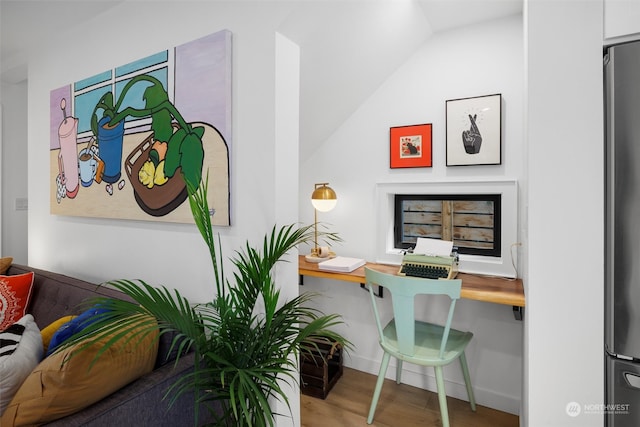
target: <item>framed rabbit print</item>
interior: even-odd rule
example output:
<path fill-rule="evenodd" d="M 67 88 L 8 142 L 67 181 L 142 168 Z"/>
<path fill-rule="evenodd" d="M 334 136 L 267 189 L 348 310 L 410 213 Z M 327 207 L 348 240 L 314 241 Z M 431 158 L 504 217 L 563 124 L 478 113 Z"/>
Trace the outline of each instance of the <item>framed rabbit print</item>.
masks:
<path fill-rule="evenodd" d="M 432 123 L 415 125 L 390 127 L 390 168 L 403 168 L 432 167 Z"/>

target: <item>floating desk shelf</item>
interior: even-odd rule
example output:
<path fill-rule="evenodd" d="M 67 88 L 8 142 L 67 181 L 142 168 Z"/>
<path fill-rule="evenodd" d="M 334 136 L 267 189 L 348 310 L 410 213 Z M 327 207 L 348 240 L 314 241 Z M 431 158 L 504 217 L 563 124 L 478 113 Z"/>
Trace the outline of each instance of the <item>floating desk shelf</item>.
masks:
<path fill-rule="evenodd" d="M 455 277 L 462 280 L 461 298 L 512 306 L 516 320 L 522 320 L 525 304 L 525 295 L 522 279 L 513 279 L 464 273 L 460 273 Z M 308 276 L 357 283 L 364 287 L 365 279 L 365 267 L 391 274 L 396 274 L 399 266 L 386 264 L 368 263 L 349 273 L 321 271 L 316 264 L 307 262 L 302 254 L 299 258 L 299 274 L 302 282 L 303 276 Z M 381 287 L 377 293 L 379 297 L 384 297 Z"/>

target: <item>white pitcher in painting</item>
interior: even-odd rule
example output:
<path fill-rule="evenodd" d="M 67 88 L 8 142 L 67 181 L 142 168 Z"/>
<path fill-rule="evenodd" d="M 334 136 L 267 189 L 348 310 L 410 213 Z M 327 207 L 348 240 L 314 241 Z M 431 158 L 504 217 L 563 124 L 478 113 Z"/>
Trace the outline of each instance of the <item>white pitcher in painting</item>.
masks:
<path fill-rule="evenodd" d="M 66 196 L 70 198 L 74 198 L 78 192 L 79 186 L 79 174 L 77 144 L 77 135 L 78 119 L 73 117 L 67 117 L 66 110 L 66 101 L 63 97 L 60 106 L 64 113 L 64 119 L 60 125 L 58 130 L 58 134 L 60 146 L 60 152 L 58 158 L 59 172 L 66 190 Z"/>

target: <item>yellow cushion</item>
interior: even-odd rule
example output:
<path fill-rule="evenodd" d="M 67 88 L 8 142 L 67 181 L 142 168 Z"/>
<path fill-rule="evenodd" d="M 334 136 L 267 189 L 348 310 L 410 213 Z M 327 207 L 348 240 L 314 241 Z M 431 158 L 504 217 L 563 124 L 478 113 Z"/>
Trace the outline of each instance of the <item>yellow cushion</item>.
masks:
<path fill-rule="evenodd" d="M 0 274 L 5 274 L 9 267 L 11 266 L 13 259 L 12 257 L 2 257 L 4 258 L 0 258 Z"/>
<path fill-rule="evenodd" d="M 152 370 L 156 359 L 158 343 L 157 332 L 146 335 L 142 340 L 138 336 L 127 342 L 127 336 L 122 338 L 94 362 L 94 357 L 109 337 L 104 338 L 90 347 L 69 357 L 81 343 L 62 350 L 44 359 L 31 373 L 19 389 L 0 419 L 1 426 L 25 425 L 36 425 L 49 422 L 77 412 L 107 396 Z"/>
<path fill-rule="evenodd" d="M 43 343 L 44 351 L 46 353 L 50 342 L 53 336 L 58 329 L 64 324 L 77 317 L 73 315 L 68 315 L 70 316 L 65 316 L 53 322 L 41 330 L 41 334 Z"/>

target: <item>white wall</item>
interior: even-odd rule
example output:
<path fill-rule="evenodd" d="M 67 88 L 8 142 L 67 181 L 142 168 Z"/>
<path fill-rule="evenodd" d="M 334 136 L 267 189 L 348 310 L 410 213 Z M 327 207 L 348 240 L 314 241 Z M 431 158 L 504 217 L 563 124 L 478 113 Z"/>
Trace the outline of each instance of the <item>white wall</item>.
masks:
<path fill-rule="evenodd" d="M 333 211 L 319 214 L 319 221 L 329 224 L 346 241 L 334 249 L 341 255 L 375 259 L 376 234 L 375 191 L 377 182 L 416 182 L 523 178 L 523 62 L 522 17 L 517 16 L 436 35 L 431 38 L 372 95 L 301 167 L 300 185 L 301 221 L 313 222 L 313 212 L 309 199 L 315 182 L 329 182 L 338 195 L 338 204 Z M 514 413 L 519 413 L 522 375 L 523 322 L 515 321 L 510 306 L 463 300 L 457 305 L 455 327 L 471 330 L 475 335 L 468 351 L 468 359 L 477 400 L 481 404 Z M 503 165 L 497 166 L 445 167 L 445 100 L 501 93 L 503 97 Z M 305 290 L 322 292 L 325 296 L 318 305 L 323 311 L 342 313 L 348 326 L 343 331 L 357 346 L 344 361 L 347 366 L 377 374 L 381 356 L 367 295 L 356 284 L 305 277 Z M 433 123 L 433 168 L 389 170 L 389 127 L 422 123 Z M 414 385 L 435 390 L 433 371 L 407 365 L 412 372 L 403 374 L 403 379 Z M 448 394 L 467 399 L 458 366 L 452 366 L 445 373 Z M 434 301 L 424 307 L 425 317 L 428 310 L 441 311 L 443 301 Z M 384 298 L 384 314 L 390 313 L 390 298 Z M 388 375 L 393 378 L 394 370 L 390 367 Z"/>
<path fill-rule="evenodd" d="M 162 283 L 179 288 L 196 300 L 207 298 L 212 290 L 207 252 L 195 227 L 191 225 L 67 217 L 49 215 L 48 185 L 43 185 L 48 178 L 49 158 L 47 143 L 49 96 L 50 90 L 106 69 L 223 29 L 232 31 L 233 55 L 233 138 L 230 144 L 232 227 L 217 229 L 233 250 L 249 238 L 258 238 L 275 223 L 274 182 L 276 169 L 272 160 L 275 154 L 274 73 L 275 30 L 272 23 L 279 12 L 275 8 L 254 6 L 254 14 L 246 14 L 242 8 L 215 8 L 204 2 L 193 2 L 186 11 L 178 2 L 161 3 L 163 8 L 154 8 L 153 25 L 141 25 L 150 3 L 127 1 L 90 22 L 75 26 L 71 33 L 63 36 L 69 49 L 60 49 L 62 41 L 52 39 L 31 62 L 29 69 L 29 193 L 31 201 L 29 244 L 29 263 L 34 266 L 75 274 L 91 280 L 98 280 L 116 277 L 136 277 L 141 274 L 152 283 Z M 117 21 L 119 30 L 109 31 L 111 47 L 101 50 L 105 43 L 102 33 L 93 30 L 102 27 L 112 28 Z M 165 247 L 167 243 L 172 244 L 167 251 L 148 251 L 149 247 Z M 83 239 L 76 237 L 84 234 L 90 237 Z M 99 49 L 100 53 L 88 54 Z"/>
<path fill-rule="evenodd" d="M 275 56 L 276 61 L 275 66 L 276 73 L 275 80 L 275 102 L 274 106 L 276 121 L 275 137 L 276 145 L 273 160 L 275 167 L 275 176 L 274 194 L 276 214 L 280 225 L 298 223 L 298 177 L 299 171 L 297 162 L 290 159 L 298 159 L 299 145 L 298 137 L 299 131 L 300 57 L 300 49 L 295 43 L 278 33 L 275 38 L 276 47 Z M 298 296 L 297 282 L 290 280 L 298 277 L 297 260 L 298 251 L 293 251 L 285 257 L 288 262 L 283 262 L 276 266 L 276 280 L 288 280 L 288 286 L 281 290 L 282 299 L 291 299 Z M 297 411 L 300 406 L 300 392 L 298 384 L 281 381 L 281 387 L 288 392 L 289 405 Z M 277 420 L 277 426 L 299 425 L 299 419 L 295 424 L 292 419 L 279 416 Z M 281 414 L 288 414 L 287 407 L 284 402 L 275 402 L 277 411 Z"/>
<path fill-rule="evenodd" d="M 1 172 L 2 168 L 0 167 L 0 256 L 2 256 L 2 204 L 3 206 L 2 199 L 2 176 Z M 3 148 L 2 142 L 3 122 L 2 113 L 3 109 L 2 107 L 2 103 L 0 103 L 0 166 L 2 165 L 2 146 Z M 0 86 L 0 98 L 1 100 L 2 89 Z"/>
<path fill-rule="evenodd" d="M 603 198 L 603 101 L 602 54 L 603 22 L 601 1 L 586 0 L 567 2 L 532 1 L 525 2 L 525 38 L 527 65 L 527 133 L 528 204 L 525 213 L 528 217 L 528 277 L 526 281 L 527 311 L 525 382 L 527 392 L 524 398 L 525 419 L 530 427 L 603 426 L 603 414 L 584 411 L 573 418 L 566 413 L 567 405 L 574 401 L 581 407 L 602 404 L 604 399 L 603 274 Z"/>
<path fill-rule="evenodd" d="M 187 8 L 183 2 L 150 2 L 126 1 L 91 21 L 79 24 L 58 38 L 53 34 L 42 38 L 42 48 L 29 64 L 28 125 L 28 151 L 30 212 L 29 221 L 28 261 L 30 265 L 63 273 L 97 282 L 118 278 L 142 278 L 152 284 L 176 288 L 193 301 L 203 301 L 211 298 L 214 286 L 208 252 L 194 225 L 53 216 L 49 214 L 49 164 L 48 139 L 50 90 L 107 69 L 223 29 L 231 30 L 233 47 L 233 139 L 230 143 L 232 227 L 217 229 L 222 236 L 224 251 L 228 257 L 248 239 L 257 242 L 275 224 L 297 222 L 298 205 L 296 196 L 281 204 L 275 188 L 286 182 L 293 194 L 297 194 L 297 181 L 290 179 L 290 170 L 297 176 L 297 156 L 288 157 L 292 169 L 276 171 L 276 153 L 291 145 L 290 114 L 275 115 L 276 104 L 283 108 L 292 98 L 275 99 L 276 54 L 276 23 L 281 20 L 281 7 L 253 2 L 249 11 L 243 2 L 219 4 L 212 2 L 191 2 Z M 296 268 L 278 270 L 278 278 L 288 294 L 298 293 Z M 293 423 L 299 424 L 299 404 L 292 398 Z M 275 138 L 276 130 L 287 137 L 282 143 Z M 291 72 L 290 65 L 281 69 Z"/>
<path fill-rule="evenodd" d="M 524 364 L 523 426 L 603 425 L 598 414 L 569 419 L 565 411 L 567 402 L 602 403 L 602 241 L 599 235 L 581 233 L 582 227 L 567 216 L 578 202 L 592 201 L 594 209 L 580 212 L 585 221 L 599 223 L 602 210 L 602 94 L 601 79 L 602 9 L 601 1 L 551 2 L 531 0 L 525 3 L 526 69 L 522 65 L 523 29 L 515 19 L 444 33 L 429 41 L 300 167 L 300 219 L 308 224 L 313 218 L 309 198 L 314 182 L 329 181 L 339 196 L 338 208 L 320 216 L 347 241 L 337 249 L 343 255 L 374 256 L 374 189 L 376 181 L 446 179 L 450 177 L 515 177 L 521 181 L 521 224 L 527 300 L 524 363 L 522 356 L 523 324 L 514 320 L 508 307 L 468 301 L 458 307 L 457 327 L 469 327 L 476 335 L 470 352 L 471 374 L 480 403 L 517 412 Z M 61 84 L 227 27 L 234 35 L 233 79 L 232 228 L 221 230 L 226 248 L 236 248 L 246 238 L 257 238 L 284 214 L 271 202 L 279 197 L 272 188 L 283 179 L 270 160 L 282 149 L 274 140 L 274 32 L 269 23 L 277 20 L 278 9 L 252 4 L 251 14 L 236 5 L 214 10 L 210 3 L 194 2 L 182 13 L 179 2 L 161 3 L 166 9 L 154 12 L 155 25 L 142 25 L 145 2 L 128 1 L 117 9 L 56 38 L 54 33 L 43 39 L 42 53 L 35 56 L 29 72 L 28 142 L 29 196 L 29 263 L 95 281 L 117 277 L 138 277 L 140 271 L 148 281 L 177 287 L 195 299 L 207 298 L 212 288 L 206 250 L 192 226 L 56 217 L 48 215 L 48 187 L 39 183 L 48 178 L 47 136 L 49 91 Z M 498 92 L 504 94 L 504 160 L 502 166 L 444 168 L 444 100 Z M 357 349 L 345 363 L 374 373 L 379 359 L 365 293 L 351 284 L 308 279 L 306 288 L 327 294 L 320 306 L 328 312 L 344 312 Z M 434 168 L 422 170 L 388 170 L 388 127 L 426 122 L 434 123 Z M 142 241 L 171 241 L 182 250 L 150 257 L 136 256 L 129 250 Z M 99 45 L 103 37 L 94 29 L 104 25 L 121 49 L 110 49 L 106 56 L 93 56 L 90 62 L 81 52 Z M 60 239 L 70 229 L 85 231 L 97 243 L 88 249 L 84 242 Z M 559 238 L 573 245 L 563 258 L 548 246 Z M 448 389 L 459 393 L 457 369 L 447 370 Z M 405 377 L 426 386 L 424 376 L 417 374 Z M 573 148 L 579 143 L 582 150 L 578 158 Z M 6 164 L 6 127 L 3 160 Z M 71 45 L 80 49 L 59 49 Z"/>
<path fill-rule="evenodd" d="M 2 228 L 0 232 L 1 240 L 1 255 L 14 257 L 14 263 L 27 264 L 27 232 L 28 210 L 16 210 L 16 199 L 27 199 L 27 191 L 27 82 L 23 81 L 15 84 L 2 83 L 0 100 L 2 104 L 2 136 L 0 174 L 1 189 L 0 193 L 2 201 L 1 208 Z"/>

